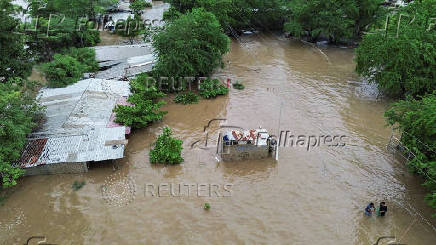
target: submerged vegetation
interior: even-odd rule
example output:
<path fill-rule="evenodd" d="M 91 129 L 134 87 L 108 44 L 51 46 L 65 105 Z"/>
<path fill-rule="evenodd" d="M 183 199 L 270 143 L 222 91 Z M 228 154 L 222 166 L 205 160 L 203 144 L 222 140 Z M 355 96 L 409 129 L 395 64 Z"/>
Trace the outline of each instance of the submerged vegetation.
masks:
<path fill-rule="evenodd" d="M 179 94 L 174 98 L 174 102 L 176 103 L 187 104 L 193 104 L 198 103 L 199 98 L 198 95 L 197 95 L 191 91 L 189 91 L 189 92 L 181 94 Z"/>
<path fill-rule="evenodd" d="M 172 133 L 171 128 L 165 127 L 162 134 L 158 137 L 154 145 L 154 147 L 150 152 L 150 162 L 153 163 L 179 164 L 185 160 L 181 156 L 182 149 L 183 149 L 182 145 L 183 141 L 172 137 Z"/>
<path fill-rule="evenodd" d="M 239 90 L 243 90 L 245 87 L 243 84 L 238 81 L 234 83 L 233 82 L 232 87 Z"/>
<path fill-rule="evenodd" d="M 128 97 L 128 101 L 132 105 L 119 105 L 113 110 L 116 114 L 116 122 L 121 123 L 124 125 L 134 128 L 142 128 L 147 126 L 151 123 L 157 121 L 162 120 L 163 116 L 168 112 L 164 111 L 160 111 L 160 107 L 165 104 L 165 101 L 158 100 L 166 95 L 162 92 L 161 92 L 154 86 L 147 86 L 147 80 L 148 76 L 145 74 L 140 74 L 137 78 L 130 81 L 131 91 L 132 95 Z"/>
<path fill-rule="evenodd" d="M 77 191 L 83 187 L 86 183 L 85 181 L 74 181 L 72 185 L 72 189 L 75 191 Z"/>
<path fill-rule="evenodd" d="M 228 93 L 228 88 L 221 84 L 218 79 L 206 79 L 206 80 L 200 83 L 200 93 L 199 93 L 203 98 L 208 99 L 214 98 L 220 95 L 224 95 Z"/>

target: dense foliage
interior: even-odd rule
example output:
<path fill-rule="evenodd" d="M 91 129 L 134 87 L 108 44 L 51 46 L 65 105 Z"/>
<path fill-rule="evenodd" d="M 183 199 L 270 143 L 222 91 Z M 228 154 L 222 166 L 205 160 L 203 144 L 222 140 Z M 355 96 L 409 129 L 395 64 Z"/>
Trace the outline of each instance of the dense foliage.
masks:
<path fill-rule="evenodd" d="M 39 61 L 45 61 L 50 60 L 55 53 L 59 53 L 63 49 L 69 47 L 84 47 L 93 46 L 100 42 L 99 32 L 94 29 L 94 24 L 88 20 L 94 20 L 96 14 L 103 11 L 104 8 L 114 3 L 114 0 L 80 0 L 76 1 L 62 0 L 32 0 L 27 11 L 32 16 L 32 23 L 26 23 L 21 26 L 21 31 L 27 34 L 26 41 L 35 59 Z"/>
<path fill-rule="evenodd" d="M 144 1 L 146 0 L 135 0 L 134 2 L 130 3 L 129 9 L 130 8 L 136 14 L 134 15 L 139 15 L 141 11 L 142 10 L 148 7 L 152 7 L 152 4 L 149 2 Z"/>
<path fill-rule="evenodd" d="M 357 50 L 357 72 L 361 75 L 366 77 L 372 82 L 376 82 L 380 90 L 389 96 L 397 98 L 401 98 L 407 95 L 416 96 L 431 93 L 436 89 L 436 28 L 431 26 L 430 18 L 436 16 L 436 0 L 424 0 L 421 2 L 414 2 L 391 17 L 390 23 L 388 29 L 365 35 L 363 40 Z M 400 13 L 409 15 L 410 17 L 402 16 L 399 28 L 397 28 Z M 410 23 L 413 17 L 414 21 Z"/>
<path fill-rule="evenodd" d="M 62 14 L 66 15 L 66 17 L 74 19 L 78 17 L 89 16 L 91 19 L 95 17 L 95 15 L 99 13 L 103 13 L 106 9 L 112 5 L 116 4 L 119 0 L 73 0 L 75 1 L 67 0 L 28 0 L 29 4 L 29 13 L 33 16 L 38 16 L 47 17 L 51 14 Z"/>
<path fill-rule="evenodd" d="M 419 100 L 411 98 L 394 103 L 392 108 L 386 112 L 386 116 L 390 125 L 397 125 L 402 135 L 401 140 L 413 153 L 416 157 L 409 162 L 409 166 L 416 172 L 424 176 L 426 180 L 425 185 L 430 189 L 431 193 L 427 197 L 430 204 L 436 209 L 436 179 L 436 91 L 434 94 L 430 94 Z"/>
<path fill-rule="evenodd" d="M 14 19 L 11 15 L 15 12 L 10 0 L 0 0 L 0 9 L 1 7 L 0 16 L 0 81 L 9 79 L 11 77 L 25 77 L 30 74 L 31 68 L 31 63 L 29 62 L 29 58 L 24 47 L 24 37 L 18 33 L 16 33 L 16 28 L 19 24 L 18 20 Z"/>
<path fill-rule="evenodd" d="M 163 31 L 154 36 L 153 45 L 158 54 L 158 60 L 154 68 L 154 75 L 159 76 L 175 77 L 200 76 L 207 76 L 217 67 L 223 65 L 222 56 L 229 50 L 229 39 L 222 31 L 220 26 L 214 15 L 202 9 L 194 9 L 194 10 L 169 23 Z"/>
<path fill-rule="evenodd" d="M 76 82 L 82 78 L 84 72 L 93 72 L 98 70 L 98 64 L 95 58 L 95 49 L 85 48 L 78 49 L 76 48 L 71 48 L 64 51 L 64 54 L 54 54 L 54 60 L 50 62 L 43 65 L 42 69 L 48 82 L 50 87 L 64 87 L 68 85 L 72 84 Z"/>
<path fill-rule="evenodd" d="M 160 107 L 166 103 L 163 101 L 157 101 L 165 95 L 165 94 L 161 92 L 154 86 L 147 86 L 147 74 L 141 74 L 135 79 L 130 81 L 130 85 L 132 94 L 127 101 L 133 105 L 119 105 L 113 110 L 116 114 L 116 122 L 121 123 L 124 125 L 134 128 L 142 128 L 147 126 L 154 121 L 162 120 L 163 116 L 168 112 L 164 111 L 160 111 Z"/>
<path fill-rule="evenodd" d="M 74 58 L 68 55 L 59 54 L 55 54 L 52 62 L 47 63 L 42 66 L 42 69 L 48 82 L 48 87 L 65 87 L 76 82 L 81 79 L 83 74 L 85 70 L 85 66 L 78 61 Z"/>
<path fill-rule="evenodd" d="M 198 95 L 190 91 L 189 92 L 181 94 L 179 94 L 174 98 L 174 102 L 176 103 L 187 104 L 193 104 L 198 103 L 199 98 Z"/>
<path fill-rule="evenodd" d="M 253 0 L 249 1 L 245 0 L 169 0 L 171 7 L 166 16 L 168 18 L 176 17 L 181 14 L 176 13 L 184 13 L 188 12 L 195 8 L 202 8 L 214 14 L 219 21 L 225 31 L 230 34 L 244 30 L 256 28 L 270 30 L 281 30 L 285 18 L 286 10 L 284 7 L 284 0 L 271 0 L 267 1 L 261 0 Z"/>
<path fill-rule="evenodd" d="M 124 37 L 128 37 L 131 44 L 133 44 L 134 40 L 138 35 L 143 34 L 147 31 L 140 16 L 139 15 L 135 15 L 133 19 L 130 15 L 126 21 L 121 21 L 116 25 L 115 29 L 115 33 L 119 35 Z"/>
<path fill-rule="evenodd" d="M 36 121 L 40 118 L 41 107 L 37 106 L 30 91 L 32 91 L 25 88 L 31 86 L 26 81 L 19 78 L 13 78 L 4 83 L 0 83 L 0 166 L 1 186 L 6 187 L 12 186 L 16 184 L 16 179 L 23 174 L 22 170 L 12 167 L 12 164 L 19 160 L 21 151 L 26 142 L 26 137 L 36 125 Z"/>
<path fill-rule="evenodd" d="M 199 92 L 200 90 L 200 96 L 201 96 L 206 99 L 209 99 L 214 98 L 220 95 L 224 95 L 228 93 L 228 88 L 227 88 L 216 79 L 206 79 L 200 83 L 200 87 Z"/>
<path fill-rule="evenodd" d="M 172 132 L 170 128 L 167 127 L 163 129 L 163 133 L 160 135 L 155 143 L 154 149 L 150 150 L 150 163 L 161 163 L 174 164 L 178 164 L 184 161 L 181 155 L 183 149 L 182 145 L 183 141 L 172 137 Z"/>
<path fill-rule="evenodd" d="M 88 72 L 95 72 L 99 70 L 99 66 L 96 57 L 95 49 L 91 48 L 70 48 L 66 50 L 62 53 L 69 55 L 74 58 L 80 63 L 85 66 L 85 71 Z"/>
<path fill-rule="evenodd" d="M 311 41 L 315 41 L 322 37 L 327 38 L 332 42 L 353 38 L 358 38 L 364 28 L 368 25 L 375 22 L 382 13 L 380 4 L 383 0 L 294 0 L 289 2 L 290 19 L 285 25 L 285 30 L 291 33 L 291 35 L 298 37 L 306 37 Z"/>

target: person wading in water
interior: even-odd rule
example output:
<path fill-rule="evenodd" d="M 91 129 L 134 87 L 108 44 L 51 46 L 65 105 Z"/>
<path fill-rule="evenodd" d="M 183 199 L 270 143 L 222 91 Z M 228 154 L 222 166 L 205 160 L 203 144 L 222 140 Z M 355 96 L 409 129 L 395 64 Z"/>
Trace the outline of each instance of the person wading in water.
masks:
<path fill-rule="evenodd" d="M 386 202 L 380 202 L 379 210 L 378 211 L 378 215 L 382 217 L 385 216 L 385 215 L 387 211 L 387 207 L 385 203 Z"/>

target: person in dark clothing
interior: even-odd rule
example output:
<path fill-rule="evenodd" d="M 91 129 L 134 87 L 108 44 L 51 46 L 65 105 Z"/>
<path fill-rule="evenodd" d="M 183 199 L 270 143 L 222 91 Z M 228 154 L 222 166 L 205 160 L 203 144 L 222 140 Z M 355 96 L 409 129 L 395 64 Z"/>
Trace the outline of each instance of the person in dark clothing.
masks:
<path fill-rule="evenodd" d="M 380 202 L 379 212 L 379 216 L 383 216 L 381 217 L 385 216 L 385 215 L 387 211 L 387 207 L 385 203 L 386 202 Z"/>
<path fill-rule="evenodd" d="M 365 215 L 370 216 L 371 216 L 371 215 L 375 210 L 375 208 L 374 203 L 371 202 L 365 209 Z"/>

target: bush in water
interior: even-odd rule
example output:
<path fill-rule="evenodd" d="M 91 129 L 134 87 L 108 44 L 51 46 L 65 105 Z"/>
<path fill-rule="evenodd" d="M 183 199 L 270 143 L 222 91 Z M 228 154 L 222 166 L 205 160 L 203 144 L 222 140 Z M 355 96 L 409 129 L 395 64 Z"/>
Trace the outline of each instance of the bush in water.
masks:
<path fill-rule="evenodd" d="M 158 163 L 179 164 L 185 160 L 181 157 L 181 152 L 183 148 L 182 145 L 183 141 L 172 137 L 172 132 L 170 128 L 167 127 L 163 129 L 163 134 L 160 135 L 155 143 L 155 147 L 150 152 L 150 163 Z"/>

